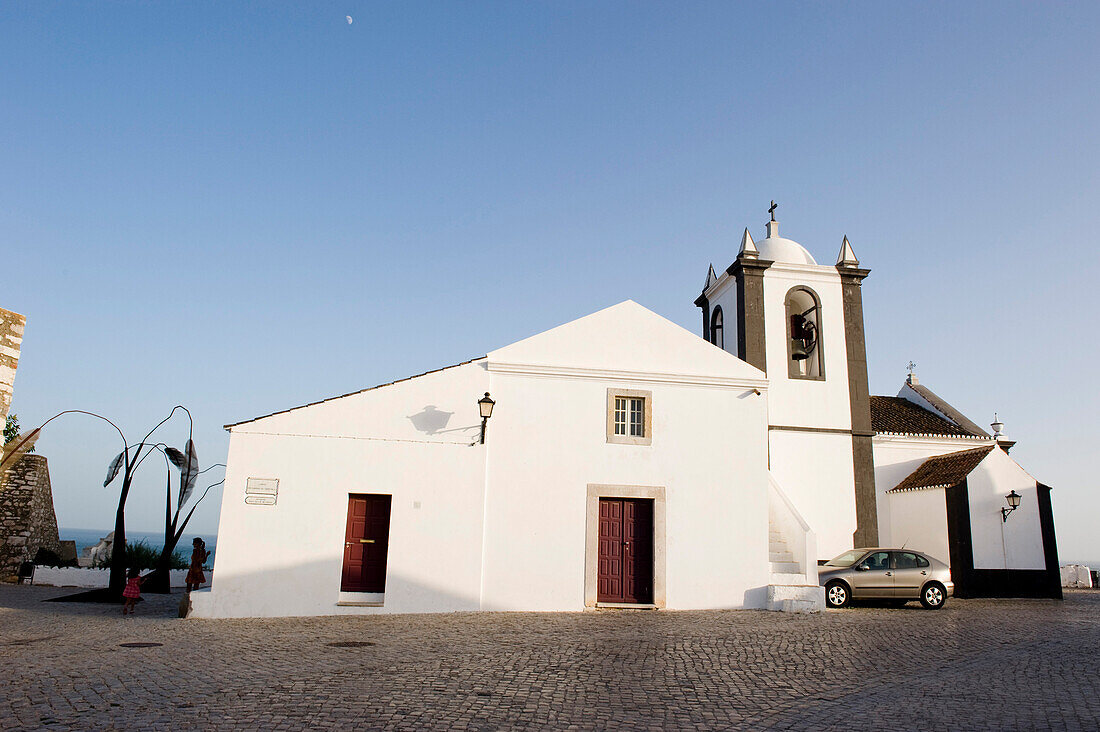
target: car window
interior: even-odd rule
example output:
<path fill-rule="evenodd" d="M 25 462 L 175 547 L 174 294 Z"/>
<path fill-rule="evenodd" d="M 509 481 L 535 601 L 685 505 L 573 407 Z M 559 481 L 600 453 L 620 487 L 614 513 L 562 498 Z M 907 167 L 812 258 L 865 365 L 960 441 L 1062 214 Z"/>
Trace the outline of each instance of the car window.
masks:
<path fill-rule="evenodd" d="M 861 557 L 865 554 L 864 550 L 849 550 L 826 562 L 826 566 L 843 567 L 849 567 Z"/>
<path fill-rule="evenodd" d="M 920 555 L 916 555 L 918 567 L 924 568 L 930 566 L 930 564 L 927 559 Z"/>
<path fill-rule="evenodd" d="M 909 552 L 894 552 L 895 565 L 897 569 L 910 569 L 920 567 L 920 562 L 916 554 Z"/>
<path fill-rule="evenodd" d="M 889 552 L 875 552 L 868 556 L 861 564 L 866 566 L 872 570 L 886 570 L 890 569 L 890 565 Z"/>

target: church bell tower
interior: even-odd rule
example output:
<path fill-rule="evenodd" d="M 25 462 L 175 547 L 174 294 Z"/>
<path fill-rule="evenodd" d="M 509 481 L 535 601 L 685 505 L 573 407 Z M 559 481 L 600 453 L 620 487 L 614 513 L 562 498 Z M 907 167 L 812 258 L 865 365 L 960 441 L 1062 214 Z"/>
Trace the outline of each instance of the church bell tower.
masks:
<path fill-rule="evenodd" d="M 719 276 L 711 266 L 702 295 L 694 302 L 702 310 L 703 337 L 765 372 L 769 381 L 769 441 L 771 473 L 818 535 L 820 556 L 832 556 L 854 546 L 875 546 L 878 541 L 870 411 L 861 285 L 869 270 L 863 269 L 845 235 L 835 266 L 820 265 L 802 245 L 780 236 L 773 201 L 765 237 L 757 243 L 746 228 L 736 260 Z"/>

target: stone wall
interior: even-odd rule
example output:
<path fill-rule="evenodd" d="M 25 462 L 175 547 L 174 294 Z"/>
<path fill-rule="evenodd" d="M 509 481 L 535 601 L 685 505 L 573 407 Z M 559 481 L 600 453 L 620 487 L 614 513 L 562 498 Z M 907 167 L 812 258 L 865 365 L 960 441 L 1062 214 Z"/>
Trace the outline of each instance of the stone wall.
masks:
<path fill-rule="evenodd" d="M 0 478 L 0 580 L 12 581 L 17 573 L 19 566 L 24 560 L 33 559 L 38 550 L 43 548 L 57 553 L 61 551 L 46 456 L 26 454 Z"/>
<path fill-rule="evenodd" d="M 20 354 L 26 318 L 22 315 L 0 308 L 0 425 L 5 421 L 11 404 L 14 380 Z"/>

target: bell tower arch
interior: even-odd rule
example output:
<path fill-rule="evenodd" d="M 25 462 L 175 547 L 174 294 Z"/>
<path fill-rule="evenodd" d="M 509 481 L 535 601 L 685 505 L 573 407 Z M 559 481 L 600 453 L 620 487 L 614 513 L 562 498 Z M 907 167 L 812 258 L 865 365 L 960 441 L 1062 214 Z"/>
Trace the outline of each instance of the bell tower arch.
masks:
<path fill-rule="evenodd" d="M 820 299 L 812 288 L 802 285 L 796 285 L 789 290 L 785 298 L 785 317 L 787 325 L 786 341 L 788 345 L 787 354 L 787 374 L 789 378 L 823 380 L 825 376 L 824 361 L 823 356 Z"/>

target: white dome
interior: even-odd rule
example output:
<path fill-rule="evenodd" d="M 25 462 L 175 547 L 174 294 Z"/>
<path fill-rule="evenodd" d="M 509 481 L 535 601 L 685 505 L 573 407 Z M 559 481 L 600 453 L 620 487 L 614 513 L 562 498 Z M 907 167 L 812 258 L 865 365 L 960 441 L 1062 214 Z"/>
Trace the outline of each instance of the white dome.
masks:
<path fill-rule="evenodd" d="M 757 243 L 760 259 L 784 263 L 816 265 L 817 263 L 807 250 L 795 241 L 777 236 L 770 236 Z"/>

